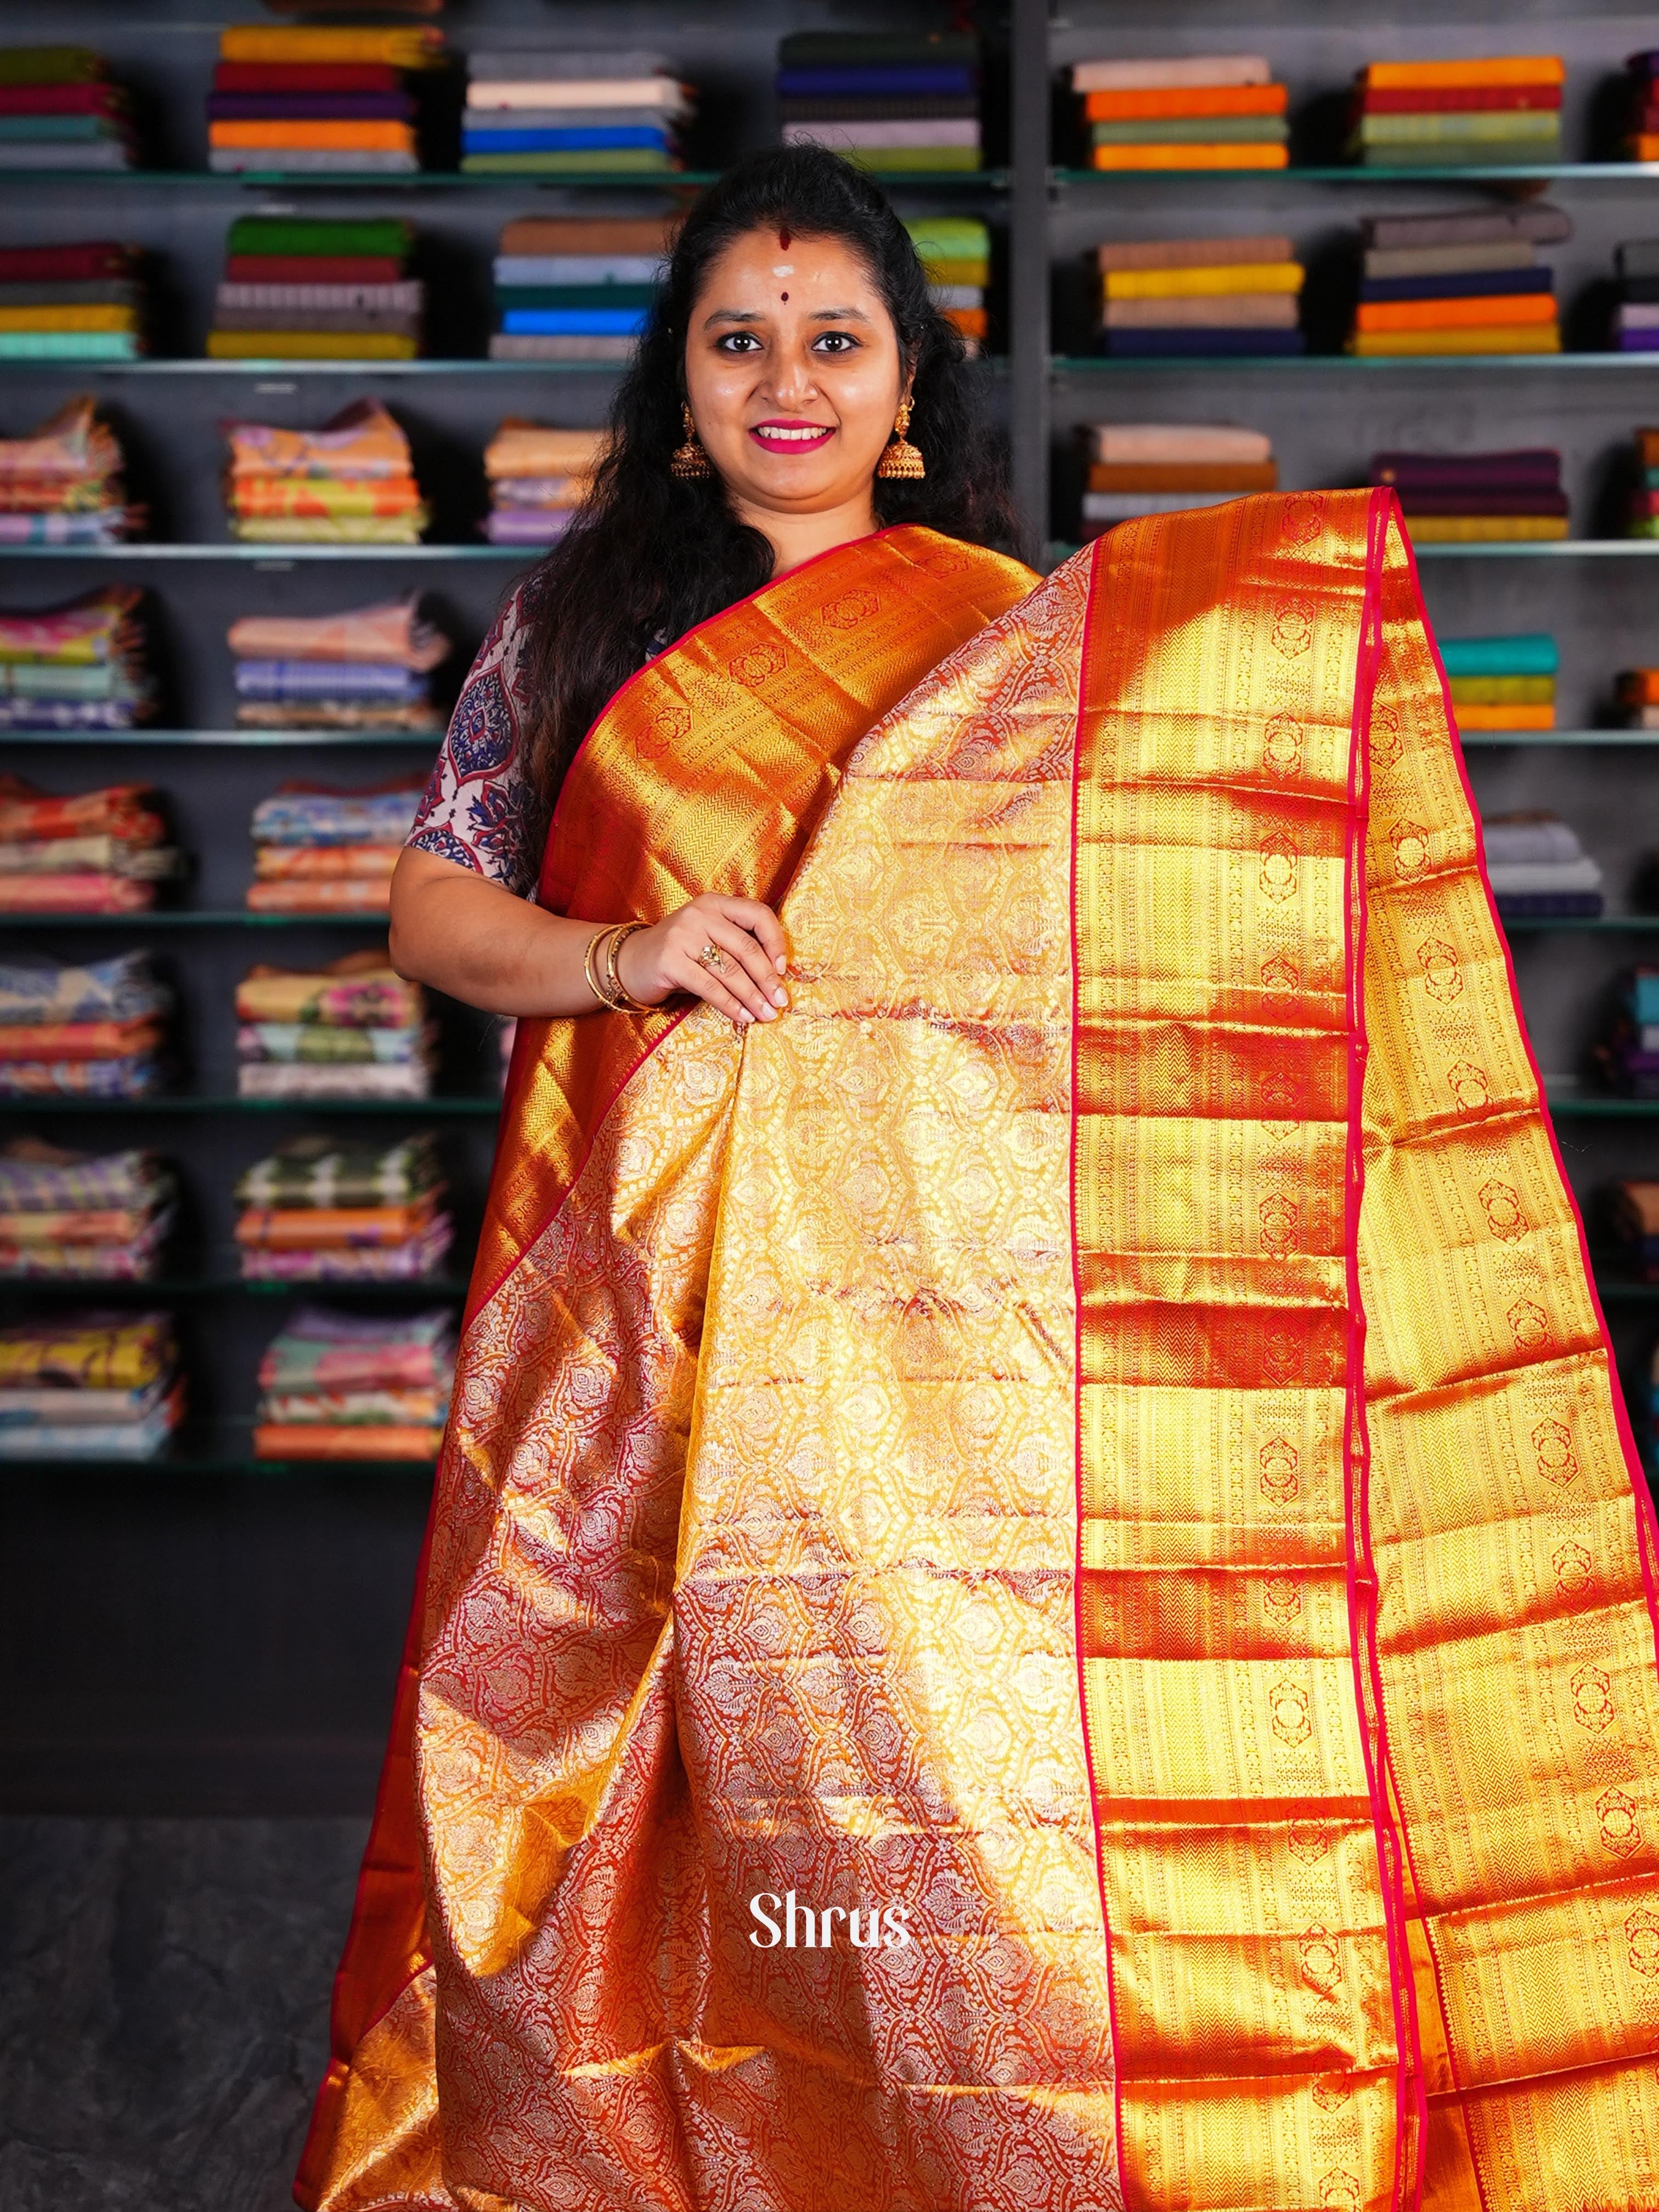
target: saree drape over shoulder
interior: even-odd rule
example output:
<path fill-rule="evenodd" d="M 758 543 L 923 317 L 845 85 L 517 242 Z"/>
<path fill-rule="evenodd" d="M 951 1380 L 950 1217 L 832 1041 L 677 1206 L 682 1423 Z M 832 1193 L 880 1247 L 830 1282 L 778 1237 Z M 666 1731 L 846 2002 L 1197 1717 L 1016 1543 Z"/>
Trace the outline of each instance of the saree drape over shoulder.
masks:
<path fill-rule="evenodd" d="M 707 1008 L 522 1025 L 390 1756 L 335 2007 L 334 2047 L 297 2193 L 324 2212 L 1640 2212 L 1659 2203 L 1659 1735 L 1655 1528 L 1492 907 L 1441 675 L 1392 494 L 1270 496 L 1119 528 L 1034 589 L 1016 565 L 912 529 L 842 548 L 703 626 L 623 687 L 580 755 L 555 818 L 543 889 L 561 912 L 653 917 L 712 887 L 778 902 L 792 947 L 791 1011 L 740 1036 Z"/>

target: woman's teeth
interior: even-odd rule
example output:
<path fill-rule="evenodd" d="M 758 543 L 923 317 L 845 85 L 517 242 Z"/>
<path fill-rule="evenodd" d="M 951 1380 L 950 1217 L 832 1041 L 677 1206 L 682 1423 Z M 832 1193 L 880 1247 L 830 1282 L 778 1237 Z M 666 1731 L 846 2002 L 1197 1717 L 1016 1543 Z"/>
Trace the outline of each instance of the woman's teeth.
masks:
<path fill-rule="evenodd" d="M 830 434 L 828 426 L 787 427 L 769 424 L 757 427 L 754 434 L 769 443 L 804 445 L 818 442 Z"/>

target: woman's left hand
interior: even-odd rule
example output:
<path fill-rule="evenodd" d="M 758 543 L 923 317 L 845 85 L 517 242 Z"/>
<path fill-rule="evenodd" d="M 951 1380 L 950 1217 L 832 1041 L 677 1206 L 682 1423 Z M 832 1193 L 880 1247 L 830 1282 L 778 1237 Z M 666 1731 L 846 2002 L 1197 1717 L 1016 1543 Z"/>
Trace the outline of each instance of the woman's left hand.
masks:
<path fill-rule="evenodd" d="M 776 915 L 761 901 L 705 892 L 655 925 L 631 932 L 618 949 L 617 973 L 624 988 L 635 1000 L 655 1006 L 678 992 L 696 995 L 740 1025 L 775 1019 L 789 1001 L 780 980 L 787 967 L 787 945 Z"/>

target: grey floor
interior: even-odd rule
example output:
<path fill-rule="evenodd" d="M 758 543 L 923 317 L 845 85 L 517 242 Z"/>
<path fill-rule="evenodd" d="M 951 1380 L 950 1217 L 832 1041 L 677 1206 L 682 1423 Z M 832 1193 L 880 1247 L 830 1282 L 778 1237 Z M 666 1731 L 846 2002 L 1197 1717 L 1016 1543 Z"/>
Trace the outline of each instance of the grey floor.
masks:
<path fill-rule="evenodd" d="M 328 1990 L 346 1925 L 367 1824 L 355 1820 L 100 1820 L 0 1817 L 0 2203 L 7 2212 L 283 2212 L 325 2050 Z"/>

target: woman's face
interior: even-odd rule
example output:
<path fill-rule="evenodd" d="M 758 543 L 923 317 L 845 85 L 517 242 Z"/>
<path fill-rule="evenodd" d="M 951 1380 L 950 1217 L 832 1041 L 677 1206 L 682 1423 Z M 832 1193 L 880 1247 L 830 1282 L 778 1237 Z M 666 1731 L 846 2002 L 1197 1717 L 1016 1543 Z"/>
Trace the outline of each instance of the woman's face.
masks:
<path fill-rule="evenodd" d="M 738 505 L 798 516 L 820 513 L 865 498 L 906 385 L 896 333 L 878 289 L 860 258 L 842 241 L 765 229 L 742 235 L 713 262 L 691 313 L 684 360 L 688 397 L 701 441 Z"/>

